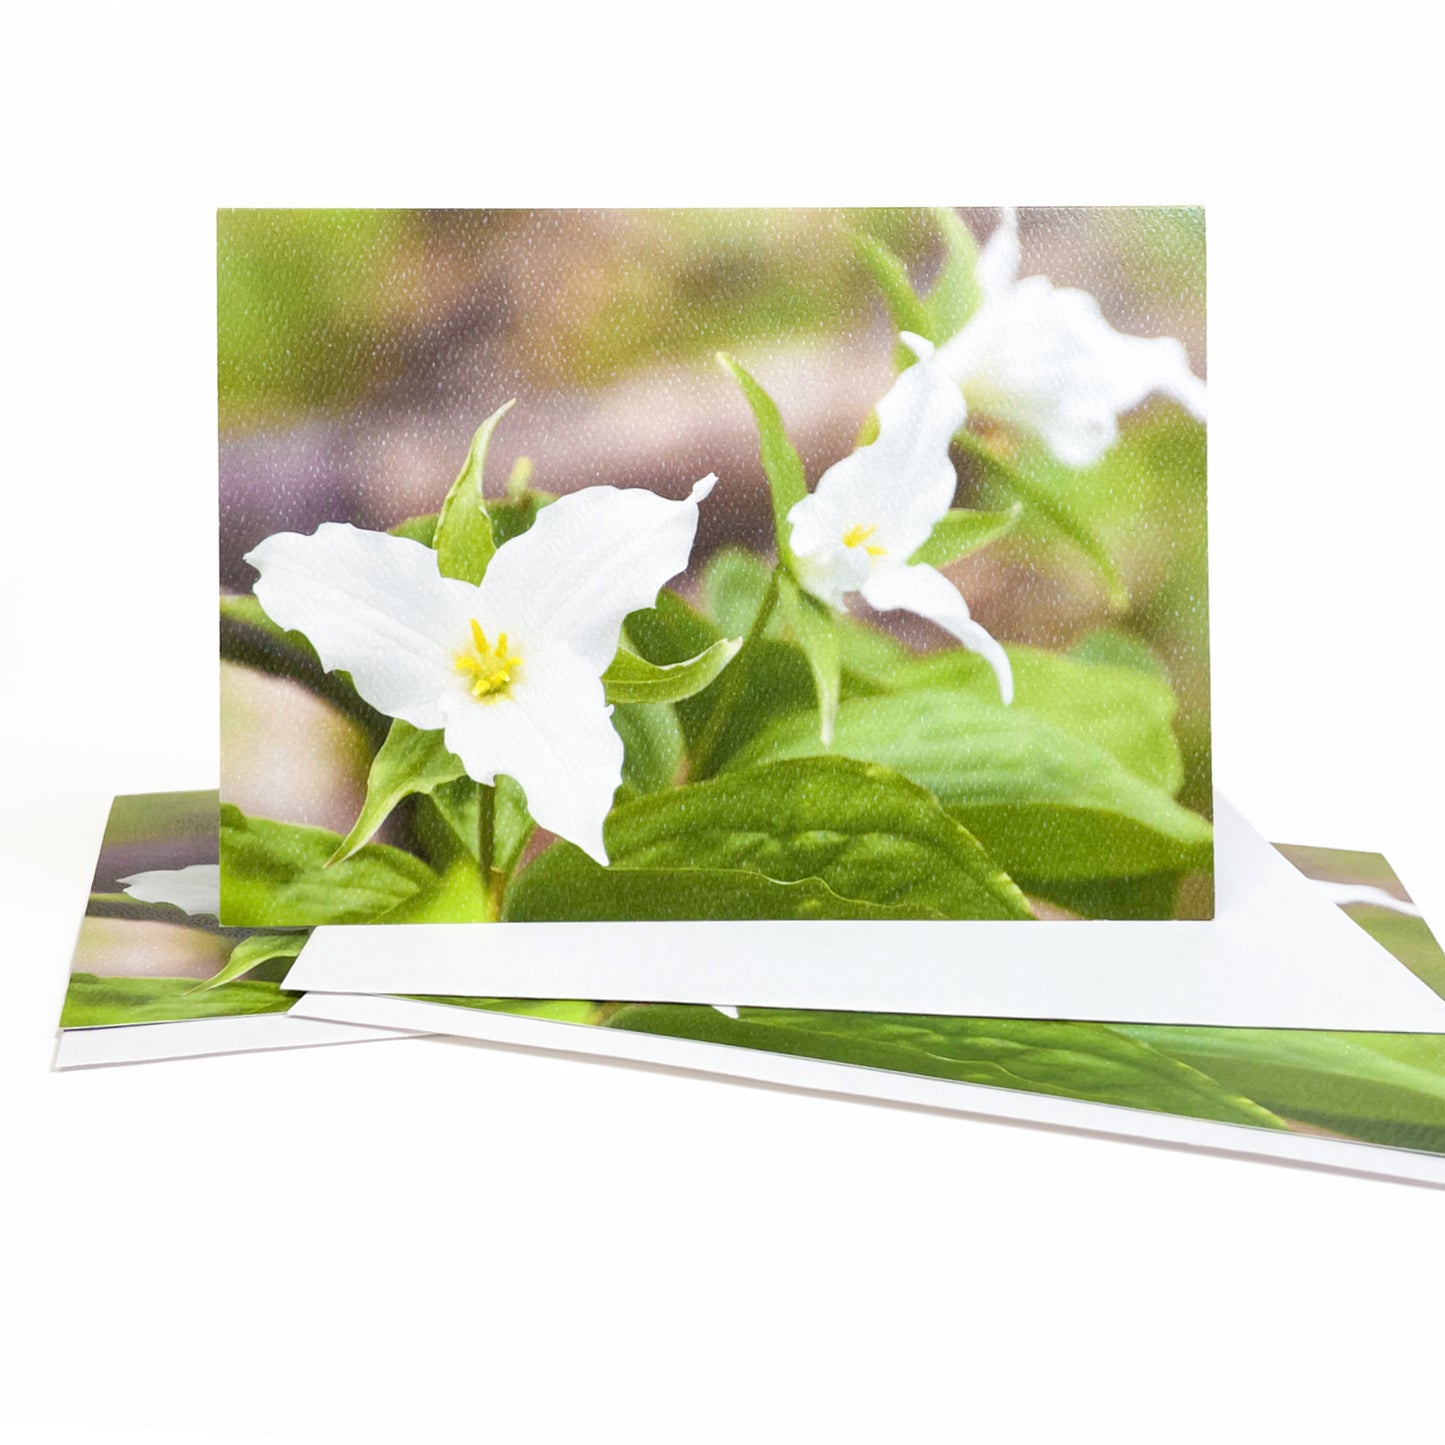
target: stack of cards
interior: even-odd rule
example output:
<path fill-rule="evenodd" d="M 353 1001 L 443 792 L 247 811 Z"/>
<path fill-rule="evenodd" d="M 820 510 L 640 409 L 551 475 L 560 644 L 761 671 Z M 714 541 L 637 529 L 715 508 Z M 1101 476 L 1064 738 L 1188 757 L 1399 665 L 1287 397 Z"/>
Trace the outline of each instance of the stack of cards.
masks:
<path fill-rule="evenodd" d="M 60 1067 L 246 1049 L 457 1035 L 1445 1183 L 1445 958 L 1383 857 L 1268 845 L 1213 788 L 1209 726 L 1202 212 L 1113 208 L 1059 211 L 645 212 L 224 212 L 220 219 L 222 777 L 219 790 L 115 800 L 61 1018 Z"/>

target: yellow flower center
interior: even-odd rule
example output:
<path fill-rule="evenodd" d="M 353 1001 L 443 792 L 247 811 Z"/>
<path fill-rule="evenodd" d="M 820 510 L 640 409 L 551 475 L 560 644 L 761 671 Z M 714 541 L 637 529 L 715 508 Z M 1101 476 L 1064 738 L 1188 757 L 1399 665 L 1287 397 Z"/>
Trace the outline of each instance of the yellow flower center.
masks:
<path fill-rule="evenodd" d="M 483 701 L 494 701 L 508 692 L 522 659 L 510 651 L 506 632 L 499 633 L 495 647 L 490 645 L 485 633 L 476 620 L 472 618 L 471 625 L 473 647 L 457 654 L 455 661 L 456 670 L 471 677 L 470 690 L 473 697 Z"/>
<path fill-rule="evenodd" d="M 842 539 L 845 546 L 852 549 L 865 544 L 877 531 L 877 525 L 864 526 L 860 524 L 851 527 L 844 534 Z M 878 557 L 886 554 L 886 549 L 879 545 L 865 545 L 865 550 L 870 557 Z"/>

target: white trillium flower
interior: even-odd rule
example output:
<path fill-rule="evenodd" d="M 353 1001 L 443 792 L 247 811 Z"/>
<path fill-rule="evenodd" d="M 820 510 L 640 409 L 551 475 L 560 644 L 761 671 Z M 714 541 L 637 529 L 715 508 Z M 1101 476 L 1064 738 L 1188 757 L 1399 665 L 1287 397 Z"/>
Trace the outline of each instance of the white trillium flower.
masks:
<path fill-rule="evenodd" d="M 937 363 L 961 385 L 970 408 L 1038 434 L 1058 459 L 1077 468 L 1095 463 L 1118 437 L 1117 418 L 1157 391 L 1174 399 L 1201 421 L 1206 415 L 1206 385 L 1192 373 L 1183 344 L 1171 337 L 1146 338 L 1117 332 L 1106 321 L 1095 298 L 1082 290 L 1056 287 L 1044 276 L 1019 277 L 1020 249 L 1015 208 L 1009 207 L 978 258 L 976 273 L 982 298 L 977 311 L 957 334 L 937 349 Z"/>
<path fill-rule="evenodd" d="M 423 730 L 439 730 L 472 779 L 490 785 L 503 773 L 520 783 L 535 821 L 606 865 L 602 826 L 621 778 L 623 743 L 611 724 L 601 677 L 613 659 L 626 614 L 653 605 L 661 585 L 687 567 L 701 503 L 717 481 L 710 475 L 696 483 L 686 501 L 671 501 L 645 490 L 596 486 L 563 496 L 540 512 L 529 530 L 498 548 L 479 585 L 441 576 L 435 551 L 416 541 L 331 522 L 307 536 L 284 532 L 267 538 L 245 558 L 261 572 L 254 594 L 277 625 L 304 633 L 328 670 L 347 670 L 360 696 L 383 713 Z"/>
<path fill-rule="evenodd" d="M 171 905 L 190 915 L 220 916 L 220 870 L 218 864 L 192 864 L 175 870 L 147 870 L 118 880 L 126 894 L 141 902 Z"/>
<path fill-rule="evenodd" d="M 810 594 L 839 609 L 849 594 L 858 593 L 877 611 L 905 610 L 934 622 L 993 666 L 1005 703 L 1012 700 L 1011 666 L 1001 645 L 971 616 L 965 600 L 945 576 L 930 565 L 908 563 L 952 505 L 958 479 L 949 455 L 949 442 L 965 421 L 966 405 L 956 383 L 937 365 L 930 343 L 907 332 L 901 337 L 920 359 L 900 374 L 877 407 L 878 437 L 829 468 L 810 494 L 787 513 L 799 579 Z"/>

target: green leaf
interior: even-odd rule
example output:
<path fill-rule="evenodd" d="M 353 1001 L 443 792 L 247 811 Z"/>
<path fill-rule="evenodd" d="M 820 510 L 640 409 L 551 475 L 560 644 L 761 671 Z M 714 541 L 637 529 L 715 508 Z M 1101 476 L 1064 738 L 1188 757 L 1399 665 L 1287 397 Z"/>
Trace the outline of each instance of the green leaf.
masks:
<path fill-rule="evenodd" d="M 1022 513 L 1022 503 L 1001 511 L 985 511 L 965 509 L 951 509 L 935 526 L 929 537 L 908 560 L 912 563 L 942 567 L 976 551 L 1012 530 Z"/>
<path fill-rule="evenodd" d="M 204 992 L 232 982 L 262 964 L 278 958 L 294 959 L 300 952 L 308 936 L 303 933 L 274 934 L 269 933 L 258 933 L 239 939 L 223 968 L 195 988 L 193 992 Z"/>
<path fill-rule="evenodd" d="M 559 841 L 538 857 L 512 882 L 502 917 L 507 921 L 647 921 L 777 919 L 915 919 L 937 915 L 905 907 L 898 908 L 841 898 L 816 878 L 785 884 L 745 870 L 694 868 L 603 868 L 572 845 Z"/>
<path fill-rule="evenodd" d="M 527 806 L 524 791 L 516 780 L 506 775 L 498 775 L 495 786 L 494 817 L 493 868 L 507 874 L 514 869 L 536 827 Z"/>
<path fill-rule="evenodd" d="M 825 748 L 831 744 L 841 691 L 841 649 L 833 611 L 806 593 L 785 572 L 778 574 L 779 595 L 785 623 L 804 654 L 811 674 L 817 699 L 820 739 Z"/>
<path fill-rule="evenodd" d="M 767 593 L 773 570 L 765 559 L 754 551 L 732 546 L 719 549 L 709 558 L 703 573 L 701 588 L 707 614 L 724 635 L 743 636 L 750 630 Z"/>
<path fill-rule="evenodd" d="M 833 747 L 835 754 L 884 764 L 933 792 L 947 810 L 981 841 L 988 854 L 1027 891 L 1048 898 L 1050 880 L 1078 881 L 1210 868 L 1212 847 L 1209 823 L 1177 804 L 1169 792 L 1142 779 L 1102 747 L 1074 736 L 1019 703 L 1007 708 L 957 689 L 916 688 L 879 696 L 851 698 L 840 706 Z M 819 745 L 811 717 L 795 715 L 775 720 L 730 763 L 729 767 L 818 754 Z"/>
<path fill-rule="evenodd" d="M 976 274 L 978 251 L 974 237 L 953 207 L 937 207 L 932 213 L 942 235 L 945 248 L 944 262 L 926 303 L 931 329 L 921 334 L 940 344 L 958 333 L 977 310 L 981 296 Z"/>
<path fill-rule="evenodd" d="M 233 805 L 221 805 L 222 922 L 228 926 L 269 928 L 365 922 L 377 918 L 437 879 L 423 862 L 402 850 L 371 843 L 332 867 L 326 865 L 342 841 L 337 834 L 320 828 L 249 817 Z"/>
<path fill-rule="evenodd" d="M 891 320 L 898 331 L 915 333 L 931 341 L 935 340 L 933 315 L 929 307 L 915 292 L 903 262 L 892 250 L 874 237 L 860 234 L 856 243 L 860 259 L 878 286 Z"/>
<path fill-rule="evenodd" d="M 481 582 L 496 546 L 484 494 L 483 473 L 486 454 L 494 428 L 514 403 L 509 401 L 485 420 L 473 438 L 465 464 L 443 503 L 437 519 L 434 541 L 441 575 L 475 583 Z"/>
<path fill-rule="evenodd" d="M 735 656 L 742 645 L 742 638 L 727 638 L 718 641 L 693 657 L 677 663 L 658 665 L 620 648 L 603 676 L 607 702 L 637 704 L 678 701 L 693 696 L 709 685 Z"/>
<path fill-rule="evenodd" d="M 592 1001 L 495 999 L 457 996 L 414 995 L 408 996 L 423 1002 L 519 1016 L 573 1024 L 591 1024 L 597 1021 L 600 1006 Z"/>
<path fill-rule="evenodd" d="M 103 977 L 85 973 L 71 974 L 60 1022 L 61 1028 L 86 1028 L 285 1012 L 297 1001 L 297 993 L 283 991 L 278 984 L 241 978 L 214 992 L 197 992 L 195 979 Z"/>
<path fill-rule="evenodd" d="M 841 758 L 817 758 L 730 771 L 718 777 L 615 807 L 604 828 L 612 871 L 676 869 L 748 870 L 785 884 L 818 879 L 841 898 L 908 910 L 915 916 L 970 919 L 1031 917 L 1021 894 L 966 830 L 947 816 L 932 795 L 890 770 Z"/>
<path fill-rule="evenodd" d="M 1280 1115 L 1357 1139 L 1397 1147 L 1445 1151 L 1445 1036 L 1130 1025 L 1120 1031 L 1209 1074 L 1227 1088 L 1240 1090 Z"/>
<path fill-rule="evenodd" d="M 742 1008 L 736 1021 L 710 1008 L 641 1004 L 619 1010 L 606 1023 L 611 1028 L 705 1041 L 928 1077 L 1268 1128 L 1286 1127 L 1273 1113 L 1184 1063 L 1104 1025 L 1073 1022 L 936 1017 Z"/>
<path fill-rule="evenodd" d="M 1085 742 L 1102 748 L 1135 774 L 1175 796 L 1184 778 L 1183 762 L 1173 728 L 1178 705 L 1172 690 L 1162 676 L 1110 663 L 1093 663 L 1035 648 L 1011 645 L 1008 650 L 1015 683 L 1014 712 L 1025 711 Z M 915 688 L 961 690 L 1004 713 L 993 670 L 982 658 L 957 647 L 909 658 L 895 665 L 882 681 L 888 691 Z"/>
<path fill-rule="evenodd" d="M 438 519 L 436 512 L 411 517 L 387 529 L 389 534 L 415 541 L 429 547 L 433 547 Z"/>
<path fill-rule="evenodd" d="M 365 801 L 355 824 L 328 861 L 329 867 L 349 857 L 370 841 L 392 810 L 406 797 L 416 793 L 429 794 L 439 787 L 466 775 L 462 762 L 446 748 L 441 730 L 422 731 L 400 719 L 395 719 L 369 770 Z"/>
<path fill-rule="evenodd" d="M 1128 669 L 1158 678 L 1167 684 L 1168 674 L 1163 662 L 1145 641 L 1116 628 L 1101 628 L 1090 632 L 1069 648 L 1068 656 L 1081 662 Z"/>
<path fill-rule="evenodd" d="M 1041 516 L 1059 532 L 1075 544 L 1094 565 L 1105 584 L 1111 606 L 1121 610 L 1130 605 L 1127 585 L 1106 545 L 1086 515 L 1071 504 L 1068 499 L 1027 475 L 1023 470 L 1003 458 L 982 438 L 964 429 L 954 436 L 954 446 L 974 459 L 986 479 L 996 483 Z"/>
<path fill-rule="evenodd" d="M 722 368 L 738 382 L 753 413 L 760 440 L 760 459 L 770 487 L 776 544 L 780 561 L 792 568 L 793 556 L 790 544 L 790 525 L 787 521 L 788 512 L 807 495 L 806 478 L 801 460 L 788 438 L 778 408 L 764 389 L 739 363 L 725 353 L 719 352 L 716 357 Z"/>
<path fill-rule="evenodd" d="M 612 723 L 625 745 L 622 772 L 624 785 L 640 795 L 655 792 L 673 785 L 681 769 L 685 751 L 685 738 L 675 708 L 667 704 L 618 705 L 613 712 Z"/>
<path fill-rule="evenodd" d="M 392 907 L 369 921 L 381 924 L 400 923 L 483 923 L 495 921 L 492 902 L 474 857 L 463 852 L 445 866 L 439 875 L 432 872 L 425 884 Z"/>

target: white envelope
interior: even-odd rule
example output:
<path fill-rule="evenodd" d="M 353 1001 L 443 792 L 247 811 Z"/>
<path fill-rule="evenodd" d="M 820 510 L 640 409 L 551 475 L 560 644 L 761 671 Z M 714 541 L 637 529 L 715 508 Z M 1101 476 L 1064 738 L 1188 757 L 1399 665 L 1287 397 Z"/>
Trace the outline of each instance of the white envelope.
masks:
<path fill-rule="evenodd" d="M 1216 916 L 1210 921 L 972 922 L 891 921 L 439 924 L 318 928 L 288 976 L 287 987 L 314 993 L 415 994 L 511 998 L 569 998 L 927 1014 L 1445 1034 L 1445 1001 L 1342 913 L 1324 890 L 1301 875 L 1222 798 L 1216 799 Z"/>

